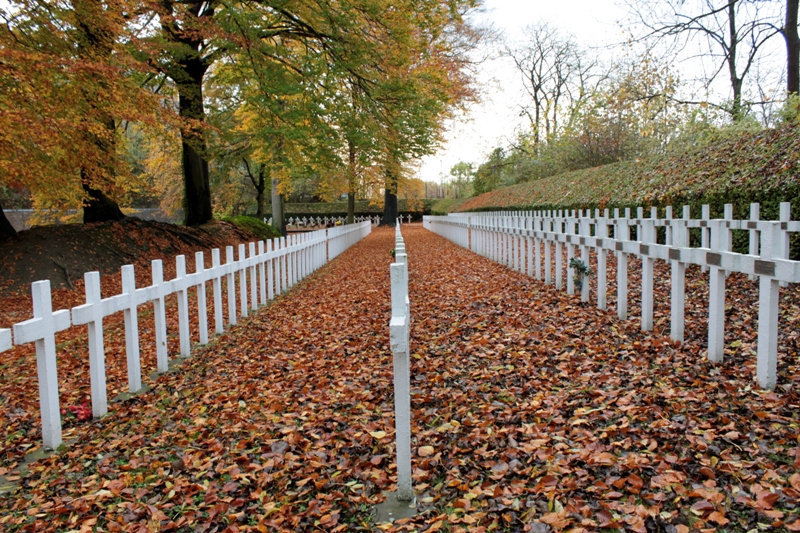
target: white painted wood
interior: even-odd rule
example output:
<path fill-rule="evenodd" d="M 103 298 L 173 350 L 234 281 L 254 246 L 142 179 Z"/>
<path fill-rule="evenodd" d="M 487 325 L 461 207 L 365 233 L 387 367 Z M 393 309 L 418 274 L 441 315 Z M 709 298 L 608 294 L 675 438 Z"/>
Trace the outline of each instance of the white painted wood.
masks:
<path fill-rule="evenodd" d="M 62 435 L 58 389 L 55 334 L 70 327 L 70 311 L 66 309 L 53 312 L 49 279 L 32 283 L 33 318 L 13 325 L 14 343 L 18 345 L 35 342 L 43 441 L 44 447 L 54 451 L 62 442 Z"/>
<path fill-rule="evenodd" d="M 670 222 L 667 222 L 666 222 L 665 241 L 665 245 L 670 245 L 673 241 L 673 227 Z M 673 207 L 668 205 L 665 209 L 665 220 L 670 221 L 673 219 Z"/>
<path fill-rule="evenodd" d="M 566 249 L 567 255 L 566 259 L 567 263 L 566 265 L 567 271 L 567 292 L 570 296 L 574 294 L 574 282 L 575 270 L 570 265 L 574 256 L 574 245 L 570 243 L 566 243 Z M 566 223 L 565 234 L 570 236 L 575 235 L 575 215 L 573 210 L 572 218 L 567 214 Z"/>
<path fill-rule="evenodd" d="M 295 259 L 296 261 L 295 246 L 296 236 L 290 234 L 287 238 L 287 289 L 291 289 L 295 283 L 295 276 L 296 268 Z"/>
<path fill-rule="evenodd" d="M 652 331 L 653 325 L 654 289 L 653 283 L 654 273 L 654 259 L 650 256 L 649 248 L 655 241 L 655 232 L 654 219 L 640 219 L 641 222 L 639 226 L 641 244 L 640 249 L 642 266 L 641 323 L 642 331 Z M 641 253 L 647 249 L 647 255 Z"/>
<path fill-rule="evenodd" d="M 534 277 L 534 240 L 531 236 L 533 231 L 526 231 L 527 236 L 525 239 L 526 261 L 526 268 L 525 273 L 530 277 Z M 525 230 L 533 230 L 533 218 L 528 218 L 525 222 Z"/>
<path fill-rule="evenodd" d="M 724 353 L 725 309 L 725 271 L 719 266 L 709 266 L 709 308 L 708 331 L 708 359 L 715 363 L 723 361 Z M 729 203 L 725 208 L 725 219 L 709 221 L 711 254 L 728 251 L 730 238 L 730 231 L 727 227 L 726 221 L 732 214 L 732 207 Z"/>
<path fill-rule="evenodd" d="M 267 301 L 266 268 L 265 249 L 265 242 L 261 239 L 258 243 L 258 257 L 259 287 L 260 291 L 259 293 L 260 299 L 259 301 L 261 306 L 265 305 Z"/>
<path fill-rule="evenodd" d="M 701 206 L 701 218 L 705 225 L 701 227 L 701 248 L 710 248 L 710 235 L 711 229 L 709 225 L 710 217 L 710 206 L 706 204 Z M 703 272 L 708 271 L 708 266 L 704 264 L 701 268 Z"/>
<path fill-rule="evenodd" d="M 555 246 L 555 285 L 558 290 L 562 290 L 563 286 L 563 258 L 562 241 L 556 241 Z M 564 234 L 564 226 L 565 222 L 560 212 L 555 222 L 556 224 L 556 234 Z"/>
<path fill-rule="evenodd" d="M 165 297 L 168 293 L 168 288 L 165 286 L 163 278 L 163 266 L 161 260 L 153 260 L 151 263 L 151 274 L 153 293 L 152 298 L 154 313 L 154 321 L 157 362 L 157 371 L 163 373 L 169 370 L 166 322 L 166 310 Z"/>
<path fill-rule="evenodd" d="M 12 349 L 12 340 L 11 329 L 0 328 L 0 352 L 6 351 Z"/>
<path fill-rule="evenodd" d="M 224 327 L 221 277 L 228 276 L 230 323 L 236 323 L 235 272 L 251 271 L 251 299 L 253 306 L 257 305 L 255 269 L 263 270 L 284 261 L 279 279 L 274 271 L 269 271 L 268 284 L 263 282 L 265 272 L 261 277 L 261 301 L 265 300 L 266 291 L 272 292 L 272 284 L 280 282 L 285 288 L 289 273 L 285 262 L 287 254 L 292 253 L 296 259 L 294 274 L 296 281 L 307 275 L 327 261 L 328 232 L 322 230 L 295 239 L 291 250 L 286 246 L 274 248 L 274 244 L 260 245 L 258 257 L 254 253 L 254 244 L 249 245 L 250 257 L 234 262 L 233 247 L 226 247 L 227 263 L 221 266 L 219 249 L 212 250 L 212 269 L 205 269 L 202 252 L 195 253 L 195 273 L 187 275 L 184 255 L 176 258 L 176 279 L 164 283 L 162 261 L 152 261 L 152 286 L 137 289 L 133 265 L 122 266 L 122 294 L 101 299 L 99 273 L 86 274 L 86 304 L 74 307 L 72 319 L 69 310 L 52 311 L 49 280 L 32 284 L 34 318 L 14 325 L 12 330 L 0 329 L 0 351 L 11 349 L 12 339 L 15 344 L 36 343 L 44 446 L 53 449 L 62 443 L 55 345 L 55 333 L 68 328 L 72 324 L 89 324 L 90 376 L 94 416 L 101 416 L 107 409 L 102 323 L 104 317 L 122 311 L 124 315 L 128 380 L 128 390 L 134 393 L 142 389 L 138 318 L 138 306 L 153 302 L 158 370 L 164 373 L 168 368 L 165 297 L 176 292 L 178 300 L 179 332 L 182 356 L 189 355 L 190 346 L 188 300 L 188 289 L 197 287 L 199 314 L 199 336 L 202 343 L 208 341 L 207 305 L 205 294 L 205 282 L 213 281 L 216 331 L 221 332 Z M 371 232 L 371 223 L 366 222 L 343 229 L 335 235 L 344 250 Z M 246 305 L 246 288 L 242 293 L 241 301 Z M 406 302 L 406 313 L 411 311 Z"/>
<path fill-rule="evenodd" d="M 670 260 L 671 272 L 671 312 L 670 333 L 671 339 L 680 342 L 684 342 L 685 310 L 685 263 L 679 260 Z M 689 206 L 684 206 L 683 218 L 674 222 L 671 234 L 672 240 L 668 244 L 677 249 L 678 252 L 689 245 L 689 233 L 686 224 L 689 218 Z"/>
<path fill-rule="evenodd" d="M 590 232 L 589 212 L 587 211 L 584 218 L 581 218 L 579 225 L 579 235 L 589 238 Z M 581 302 L 589 302 L 590 286 L 590 281 L 587 275 L 583 280 L 581 291 Z M 590 260 L 589 247 L 581 244 L 580 249 L 581 259 L 588 268 L 590 265 Z"/>
<path fill-rule="evenodd" d="M 545 283 L 549 285 L 553 285 L 552 268 L 552 250 L 553 244 L 549 239 L 544 241 L 545 256 L 544 265 L 545 279 Z M 551 233 L 553 232 L 553 223 L 552 219 L 548 219 L 546 223 L 547 231 Z"/>
<path fill-rule="evenodd" d="M 753 228 L 748 228 L 749 236 L 749 255 L 759 255 L 759 233 L 757 229 Z M 750 203 L 750 216 L 749 221 L 757 223 L 760 218 L 760 204 L 756 203 Z M 751 281 L 756 279 L 756 274 L 749 274 L 748 277 Z"/>
<path fill-rule="evenodd" d="M 188 300 L 188 289 L 189 285 L 186 279 L 186 263 L 184 254 L 176 257 L 176 277 L 173 283 L 177 289 L 176 291 L 178 307 L 179 335 L 180 357 L 189 357 L 191 348 L 190 343 L 189 309 Z"/>
<path fill-rule="evenodd" d="M 238 263 L 236 268 L 239 274 L 239 292 L 240 314 L 243 318 L 248 316 L 247 266 L 246 265 L 246 249 L 245 244 L 239 244 L 238 249 Z"/>
<path fill-rule="evenodd" d="M 235 267 L 234 246 L 226 246 L 226 259 L 225 270 L 227 278 L 228 308 L 228 324 L 237 324 L 236 298 L 235 285 Z"/>
<path fill-rule="evenodd" d="M 195 252 L 195 271 L 198 282 L 196 286 L 197 294 L 198 316 L 199 340 L 200 344 L 205 345 L 209 342 L 208 325 L 208 313 L 206 297 L 206 273 L 205 269 L 204 256 L 203 252 Z"/>
<path fill-rule="evenodd" d="M 398 477 L 398 498 L 402 501 L 408 501 L 413 500 L 411 460 L 411 436 L 410 379 L 409 344 L 409 318 L 406 313 L 407 285 L 405 285 L 407 265 L 403 263 L 396 263 L 391 265 L 392 317 L 390 324 L 390 341 L 393 357 L 393 371 L 394 385 L 396 442 Z"/>
<path fill-rule="evenodd" d="M 543 279 L 542 272 L 542 239 L 540 239 L 537 234 L 543 231 L 542 219 L 537 216 L 534 220 L 534 235 L 536 235 L 533 240 L 534 252 L 534 277 L 540 281 Z M 549 269 L 549 261 L 547 264 Z"/>
<path fill-rule="evenodd" d="M 124 317 L 126 344 L 126 352 L 129 392 L 136 393 L 142 388 L 138 322 L 138 316 L 135 274 L 133 265 L 123 265 L 121 270 L 123 297 L 125 302 Z"/>
<path fill-rule="evenodd" d="M 627 294 L 628 254 L 623 251 L 617 251 L 617 315 L 620 320 L 627 320 L 628 309 Z M 615 232 L 616 239 L 624 244 L 625 242 L 629 241 L 630 233 L 628 225 L 628 221 L 630 214 L 629 208 L 625 210 L 625 216 L 620 219 L 618 210 L 616 208 L 614 217 L 617 221 Z"/>
<path fill-rule="evenodd" d="M 250 275 L 250 306 L 252 310 L 258 309 L 258 283 L 256 275 L 257 268 L 256 261 L 256 245 L 254 242 L 250 242 L 248 246 L 248 260 Z"/>
<path fill-rule="evenodd" d="M 98 418 L 106 414 L 108 410 L 107 405 L 107 385 L 105 369 L 105 361 L 103 331 L 103 313 L 99 271 L 84 273 L 86 302 L 92 319 L 88 323 L 88 341 L 90 368 L 90 381 L 93 418 Z M 83 323 L 75 320 L 75 310 L 73 310 L 73 324 Z"/>
<path fill-rule="evenodd" d="M 214 272 L 212 282 L 214 303 L 215 325 L 215 331 L 218 335 L 224 331 L 223 306 L 222 295 L 222 272 L 220 254 L 220 249 L 212 249 L 212 268 Z"/>
<path fill-rule="evenodd" d="M 265 243 L 266 249 L 269 259 L 267 262 L 267 294 L 268 300 L 272 301 L 275 297 L 274 278 L 274 265 L 275 261 L 274 256 L 274 250 L 273 246 L 277 242 L 273 239 Z"/>
<path fill-rule="evenodd" d="M 785 259 L 789 259 L 790 255 L 790 237 L 789 232 L 781 228 L 777 248 L 777 253 L 774 254 L 776 258 Z M 787 224 L 790 220 L 791 214 L 791 206 L 790 202 L 781 202 L 779 206 L 779 221 Z M 787 287 L 789 283 L 782 281 L 779 283 L 781 287 Z"/>
<path fill-rule="evenodd" d="M 607 252 L 605 248 L 596 248 L 597 274 L 597 307 L 603 310 L 607 310 Z M 603 239 L 608 239 L 608 209 L 606 209 L 602 217 L 598 216 L 599 212 L 595 214 L 598 221 L 596 233 L 598 238 Z"/>
<path fill-rule="evenodd" d="M 287 290 L 286 279 L 286 259 L 287 237 L 280 237 L 280 251 L 278 259 L 278 266 L 277 270 L 278 280 L 278 292 L 281 294 Z"/>
<path fill-rule="evenodd" d="M 759 282 L 758 346 L 757 347 L 757 379 L 761 387 L 768 390 L 773 390 L 777 383 L 777 351 L 780 286 L 778 281 L 770 276 L 761 275 Z M 761 257 L 766 260 L 774 259 L 775 255 L 782 252 L 780 223 L 768 223 L 762 226 L 761 237 Z"/>

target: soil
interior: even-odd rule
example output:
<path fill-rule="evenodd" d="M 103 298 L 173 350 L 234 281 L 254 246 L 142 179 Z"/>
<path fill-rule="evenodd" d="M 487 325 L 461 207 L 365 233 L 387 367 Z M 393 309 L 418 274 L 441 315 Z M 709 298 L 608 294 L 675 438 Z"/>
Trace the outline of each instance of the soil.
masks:
<path fill-rule="evenodd" d="M 129 217 L 121 221 L 36 227 L 21 232 L 14 237 L 0 241 L 0 299 L 30 295 L 31 282 L 50 279 L 52 289 L 73 289 L 76 281 L 82 280 L 85 272 L 96 271 L 106 274 L 117 273 L 122 265 L 132 264 L 149 268 L 150 260 L 161 259 L 168 263 L 175 255 L 186 254 L 188 265 L 194 265 L 193 252 L 256 240 L 253 236 L 231 223 L 215 221 L 199 227 L 187 227 Z"/>

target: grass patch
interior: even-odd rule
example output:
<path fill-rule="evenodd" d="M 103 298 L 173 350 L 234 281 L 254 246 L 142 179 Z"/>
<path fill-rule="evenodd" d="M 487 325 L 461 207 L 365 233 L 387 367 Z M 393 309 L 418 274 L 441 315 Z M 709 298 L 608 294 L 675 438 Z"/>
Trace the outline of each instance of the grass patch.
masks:
<path fill-rule="evenodd" d="M 260 219 L 249 216 L 233 216 L 229 217 L 222 217 L 220 220 L 231 223 L 253 235 L 260 240 L 268 240 L 281 237 L 280 233 L 270 225 L 265 223 Z"/>

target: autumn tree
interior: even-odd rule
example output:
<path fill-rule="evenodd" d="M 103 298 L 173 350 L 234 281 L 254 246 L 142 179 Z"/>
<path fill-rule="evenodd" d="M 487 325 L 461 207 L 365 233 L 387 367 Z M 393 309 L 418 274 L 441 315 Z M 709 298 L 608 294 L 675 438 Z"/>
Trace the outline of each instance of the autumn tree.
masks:
<path fill-rule="evenodd" d="M 408 39 L 402 48 L 392 55 L 395 63 L 389 66 L 388 89 L 382 96 L 383 111 L 381 115 L 385 133 L 382 138 L 385 148 L 382 163 L 385 169 L 383 225 L 395 225 L 397 213 L 397 191 L 406 164 L 432 152 L 441 139 L 444 121 L 465 104 L 475 99 L 471 76 L 469 54 L 481 39 L 483 32 L 465 22 L 464 13 L 477 5 L 473 2 L 463 2 L 456 5 L 443 3 L 432 6 L 428 13 L 417 11 L 414 29 L 408 33 Z"/>
<path fill-rule="evenodd" d="M 84 207 L 87 221 L 121 217 L 121 211 L 105 194 L 117 187 L 117 175 L 124 167 L 117 155 L 115 146 L 116 124 L 124 120 L 148 120 L 157 105 L 130 77 L 130 73 L 141 68 L 119 44 L 129 6 L 123 2 L 94 3 L 90 0 L 77 0 L 52 6 L 38 3 L 13 3 L 0 14 L 5 22 L 0 32 L 0 44 L 4 67 L 0 73 L 0 88 L 4 110 L 0 125 L 4 133 L 0 146 L 3 184 L 28 188 L 38 206 L 55 208 Z"/>

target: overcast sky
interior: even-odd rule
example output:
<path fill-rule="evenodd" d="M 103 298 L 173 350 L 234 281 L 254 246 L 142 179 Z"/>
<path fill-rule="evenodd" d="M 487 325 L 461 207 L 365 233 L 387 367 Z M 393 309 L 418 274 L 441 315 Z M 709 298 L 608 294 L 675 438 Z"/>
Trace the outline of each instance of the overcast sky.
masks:
<path fill-rule="evenodd" d="M 468 114 L 449 124 L 445 143 L 437 153 L 424 159 L 419 166 L 417 176 L 427 181 L 448 180 L 450 168 L 460 161 L 470 162 L 476 166 L 485 161 L 489 153 L 497 146 L 507 147 L 518 131 L 529 124 L 527 118 L 520 116 L 520 104 L 529 102 L 519 74 L 505 57 L 484 62 L 477 83 L 483 88 L 482 99 Z M 503 33 L 512 42 L 521 38 L 523 29 L 530 25 L 545 22 L 561 30 L 566 35 L 571 34 L 582 47 L 594 49 L 599 57 L 609 63 L 616 51 L 610 46 L 627 41 L 623 28 L 628 10 L 621 6 L 622 0 L 485 0 L 485 7 L 476 16 L 476 21 L 488 23 Z M 745 99 L 771 101 L 763 107 L 756 106 L 751 110 L 758 116 L 768 116 L 779 108 L 785 93 L 785 45 L 779 37 L 770 40 L 759 52 L 757 63 L 747 76 L 744 93 Z M 681 79 L 683 96 L 692 100 L 707 98 L 717 102 L 730 98 L 730 84 L 724 72 L 707 88 L 700 82 L 720 66 L 717 58 L 710 56 L 701 41 L 692 41 L 671 62 L 670 68 Z M 781 16 L 781 3 L 761 4 L 761 16 Z M 743 56 L 739 56 L 739 69 L 741 73 Z M 765 91 L 763 95 L 756 91 L 758 85 Z"/>
<path fill-rule="evenodd" d="M 517 129 L 527 120 L 520 117 L 519 102 L 523 101 L 522 86 L 519 75 L 504 58 L 486 62 L 482 67 L 479 80 L 485 89 L 481 104 L 474 106 L 472 112 L 456 121 L 448 127 L 447 142 L 437 153 L 424 159 L 420 165 L 418 177 L 430 181 L 438 181 L 440 174 L 448 174 L 451 167 L 460 161 L 480 164 L 494 147 L 507 144 L 507 139 L 513 138 Z M 476 18 L 490 23 L 508 37 L 513 38 L 519 37 L 524 26 L 546 21 L 568 33 L 576 35 L 586 45 L 599 47 L 622 40 L 622 34 L 618 22 L 626 13 L 611 0 L 486 0 L 483 12 Z"/>

